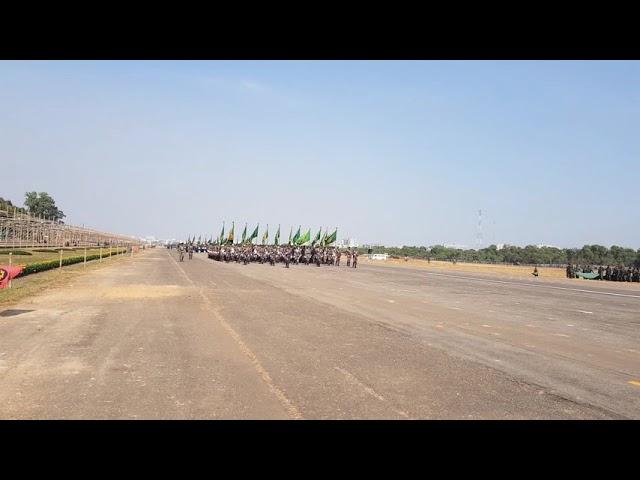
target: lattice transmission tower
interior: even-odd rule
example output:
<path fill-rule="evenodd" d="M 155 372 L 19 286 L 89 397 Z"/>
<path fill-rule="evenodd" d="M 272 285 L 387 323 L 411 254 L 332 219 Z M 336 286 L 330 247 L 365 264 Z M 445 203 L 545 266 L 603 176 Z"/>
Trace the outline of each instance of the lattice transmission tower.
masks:
<path fill-rule="evenodd" d="M 483 241 L 482 224 L 482 210 L 479 210 L 478 213 L 477 233 L 476 236 L 476 249 L 479 250 L 482 248 Z"/>

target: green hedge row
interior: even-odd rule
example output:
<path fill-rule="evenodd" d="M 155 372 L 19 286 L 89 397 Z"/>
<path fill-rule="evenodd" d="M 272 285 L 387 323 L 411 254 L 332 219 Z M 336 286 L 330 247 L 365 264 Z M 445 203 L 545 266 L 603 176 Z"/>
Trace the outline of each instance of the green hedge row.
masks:
<path fill-rule="evenodd" d="M 33 263 L 26 266 L 22 272 L 22 276 L 40 272 L 60 267 L 60 259 L 54 259 L 45 261 Z M 84 260 L 84 255 L 82 256 L 62 258 L 62 265 L 65 266 L 83 262 Z M 97 254 L 87 255 L 87 261 L 97 260 L 101 257 L 99 253 Z M 123 249 L 118 252 L 114 251 L 113 250 L 112 255 L 127 253 L 125 249 Z M 110 256 L 108 251 L 102 253 L 102 258 L 107 258 Z"/>
<path fill-rule="evenodd" d="M 56 253 L 63 249 L 64 252 L 75 251 L 84 250 L 84 247 L 76 247 L 72 248 L 68 247 L 55 247 L 47 249 L 43 248 L 39 249 L 35 249 L 32 251 L 36 252 L 47 253 Z M 100 247 L 87 247 L 87 249 L 91 249 L 98 248 Z"/>

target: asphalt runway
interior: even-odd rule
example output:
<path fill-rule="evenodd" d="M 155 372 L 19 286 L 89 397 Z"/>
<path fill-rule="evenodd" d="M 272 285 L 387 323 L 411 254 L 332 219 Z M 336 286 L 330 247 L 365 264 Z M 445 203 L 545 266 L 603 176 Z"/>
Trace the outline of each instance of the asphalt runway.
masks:
<path fill-rule="evenodd" d="M 0 312 L 0 418 L 264 418 L 311 419 L 570 419 L 640 418 L 640 289 L 635 286 L 586 282 L 521 280 L 447 271 L 361 263 L 358 268 L 334 267 L 224 264 L 197 253 L 191 261 L 178 262 L 175 251 L 154 248 L 120 265 L 86 273 L 74 288 L 51 290 Z"/>

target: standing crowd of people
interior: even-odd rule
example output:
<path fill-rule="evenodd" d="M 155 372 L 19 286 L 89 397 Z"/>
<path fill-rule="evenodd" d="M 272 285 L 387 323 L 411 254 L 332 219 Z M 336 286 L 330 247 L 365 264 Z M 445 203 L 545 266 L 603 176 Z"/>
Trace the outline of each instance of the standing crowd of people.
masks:
<path fill-rule="evenodd" d="M 281 245 L 241 245 L 231 244 L 229 245 L 216 245 L 208 248 L 208 257 L 216 261 L 233 262 L 247 264 L 251 262 L 263 264 L 267 263 L 273 266 L 277 263 L 283 263 L 287 269 L 291 263 L 296 264 L 316 265 L 318 268 L 322 265 L 330 265 L 339 266 L 343 255 L 345 255 L 347 267 L 357 268 L 358 256 L 357 250 L 349 248 L 343 251 L 336 247 L 301 246 Z"/>
<path fill-rule="evenodd" d="M 589 265 L 584 266 L 568 264 L 566 268 L 566 274 L 567 278 L 579 278 L 579 273 L 594 274 L 598 274 L 594 279 L 602 280 L 628 282 L 640 282 L 640 268 L 636 267 L 625 267 L 624 265 L 612 266 L 608 265 L 605 267 L 601 265 L 597 267 L 593 267 Z"/>

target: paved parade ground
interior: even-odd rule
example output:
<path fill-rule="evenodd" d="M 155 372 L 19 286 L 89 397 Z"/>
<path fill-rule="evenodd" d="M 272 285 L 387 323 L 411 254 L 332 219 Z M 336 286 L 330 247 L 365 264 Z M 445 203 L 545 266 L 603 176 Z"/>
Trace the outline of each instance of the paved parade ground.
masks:
<path fill-rule="evenodd" d="M 362 263 L 357 268 L 297 265 L 224 264 L 197 253 L 191 261 L 178 262 L 176 251 L 157 248 L 77 276 L 71 285 L 52 288 L 13 305 L 0 307 L 0 418 L 248 419 L 570 419 L 640 418 L 640 289 L 637 284 L 567 280 L 523 279 L 406 266 Z"/>

